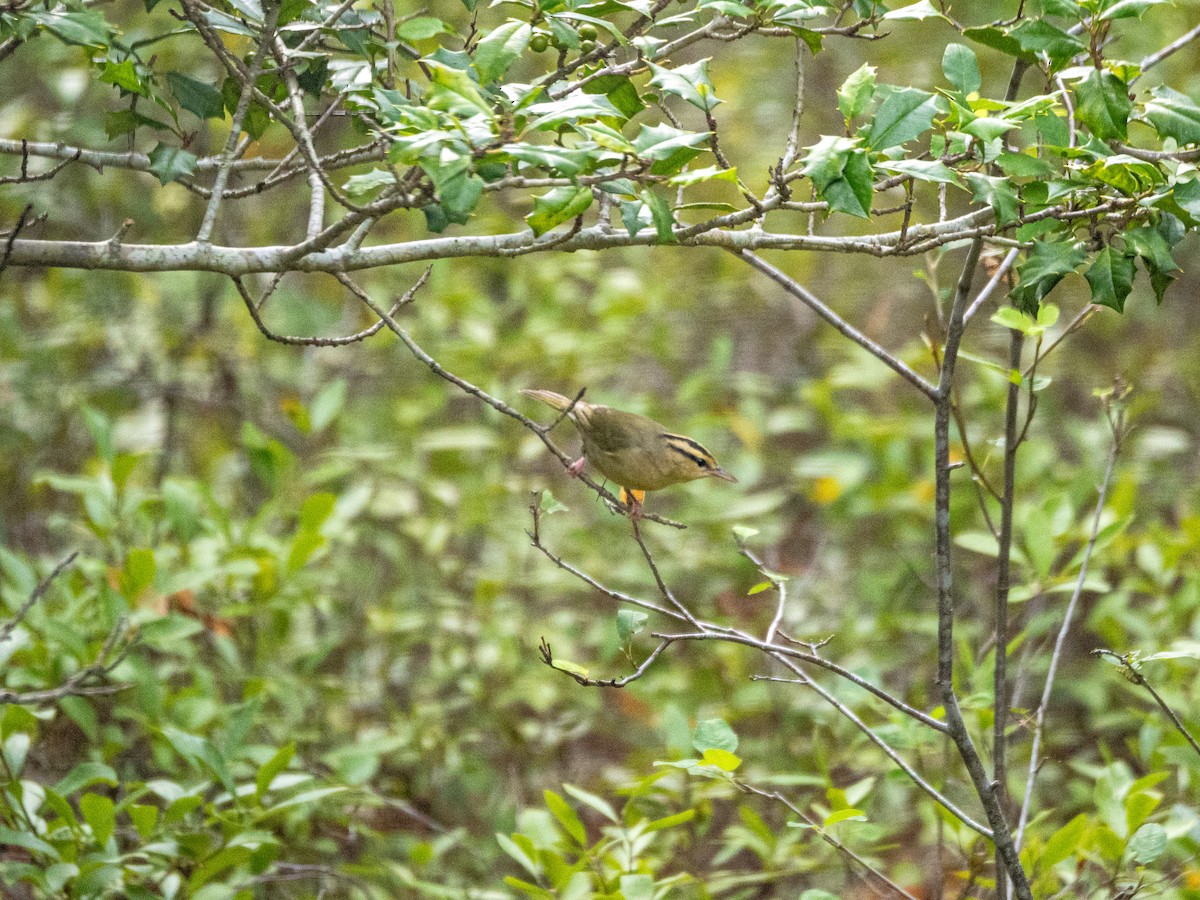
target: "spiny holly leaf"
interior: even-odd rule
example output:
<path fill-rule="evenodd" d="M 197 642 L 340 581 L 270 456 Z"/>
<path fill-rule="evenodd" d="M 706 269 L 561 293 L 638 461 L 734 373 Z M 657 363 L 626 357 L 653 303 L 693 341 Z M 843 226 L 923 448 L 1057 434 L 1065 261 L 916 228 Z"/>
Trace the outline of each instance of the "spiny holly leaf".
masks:
<path fill-rule="evenodd" d="M 1200 143 L 1200 107 L 1190 97 L 1165 86 L 1158 86 L 1152 93 L 1152 97 L 1145 105 L 1145 117 L 1162 137 L 1175 139 L 1179 144 L 1191 144 Z"/>
<path fill-rule="evenodd" d="M 1127 85 L 1113 73 L 1106 70 L 1092 69 L 1084 79 L 1075 85 L 1077 113 L 1080 119 L 1096 137 L 1102 140 L 1125 140 L 1127 136 L 1127 124 L 1132 108 Z"/>
<path fill-rule="evenodd" d="M 1017 267 L 1020 282 L 1011 294 L 1014 305 L 1023 312 L 1036 316 L 1040 301 L 1068 274 L 1075 271 L 1086 259 L 1086 254 L 1080 246 L 1071 241 L 1046 241 L 1036 242 L 1029 258 Z"/>
<path fill-rule="evenodd" d="M 707 69 L 709 60 L 706 58 L 690 64 L 669 69 L 649 63 L 652 76 L 649 83 L 685 100 L 692 105 L 704 111 L 710 111 L 721 102 L 716 96 Z"/>
<path fill-rule="evenodd" d="M 223 119 L 225 114 L 224 100 L 221 92 L 213 85 L 209 85 L 176 72 L 168 72 L 167 81 L 171 91 L 182 107 L 202 119 Z"/>
<path fill-rule="evenodd" d="M 1123 312 L 1124 303 L 1131 290 L 1134 273 L 1134 264 L 1131 258 L 1115 250 L 1110 246 L 1106 246 L 1097 254 L 1093 263 L 1084 274 L 1091 288 L 1092 302 L 1112 308 L 1119 312 Z"/>
<path fill-rule="evenodd" d="M 838 107 L 847 125 L 855 118 L 865 112 L 875 95 L 876 77 L 876 68 L 864 63 L 861 67 L 849 76 L 837 91 Z"/>
<path fill-rule="evenodd" d="M 811 178 L 821 197 L 830 204 L 830 209 L 864 218 L 868 217 L 873 193 L 873 171 L 866 152 L 856 139 L 834 136 L 823 136 L 819 143 L 809 147 L 802 173 Z"/>
<path fill-rule="evenodd" d="M 866 137 L 866 143 L 872 150 L 883 150 L 903 144 L 918 137 L 931 128 L 933 117 L 939 112 L 939 99 L 933 94 L 912 88 L 900 88 L 890 85 L 885 85 L 877 89 L 883 100 L 875 115 Z"/>
<path fill-rule="evenodd" d="M 168 146 L 160 143 L 149 154 L 149 170 L 159 179 L 160 183 L 164 185 L 177 180 L 182 177 L 190 175 L 196 170 L 197 158 L 194 154 L 180 148 Z"/>
<path fill-rule="evenodd" d="M 563 186 L 553 189 L 545 195 L 535 198 L 533 210 L 525 219 L 536 234 L 540 235 L 560 224 L 581 215 L 592 203 L 592 193 L 589 187 Z"/>

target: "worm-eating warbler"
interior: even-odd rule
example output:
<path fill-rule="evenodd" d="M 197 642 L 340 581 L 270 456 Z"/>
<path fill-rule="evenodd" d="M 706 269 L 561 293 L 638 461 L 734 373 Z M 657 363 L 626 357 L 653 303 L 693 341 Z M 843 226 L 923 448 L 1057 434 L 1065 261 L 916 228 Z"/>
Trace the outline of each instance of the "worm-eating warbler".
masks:
<path fill-rule="evenodd" d="M 521 390 L 522 394 L 535 398 L 560 412 L 567 411 L 582 437 L 583 455 L 568 467 L 568 472 L 577 478 L 589 461 L 602 475 L 622 487 L 622 501 L 627 502 L 634 519 L 640 518 L 645 492 L 696 479 L 714 477 L 733 482 L 737 479 L 722 468 L 707 449 L 691 438 L 669 432 L 657 422 L 646 417 L 579 400 L 575 402 L 557 393 L 544 390 Z"/>

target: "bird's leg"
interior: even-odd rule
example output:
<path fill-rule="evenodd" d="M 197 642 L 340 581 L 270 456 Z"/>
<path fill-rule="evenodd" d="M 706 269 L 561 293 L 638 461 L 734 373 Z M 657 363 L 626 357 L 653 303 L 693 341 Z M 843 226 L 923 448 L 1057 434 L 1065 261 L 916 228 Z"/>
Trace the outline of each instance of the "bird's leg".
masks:
<path fill-rule="evenodd" d="M 643 516 L 643 502 L 645 495 L 645 491 L 632 489 L 628 489 L 621 487 L 620 498 L 621 502 L 628 506 L 630 513 L 631 519 L 636 522 L 641 520 Z"/>
<path fill-rule="evenodd" d="M 582 473 L 586 464 L 586 456 L 582 456 L 567 466 L 567 471 L 570 476 L 577 479 Z"/>

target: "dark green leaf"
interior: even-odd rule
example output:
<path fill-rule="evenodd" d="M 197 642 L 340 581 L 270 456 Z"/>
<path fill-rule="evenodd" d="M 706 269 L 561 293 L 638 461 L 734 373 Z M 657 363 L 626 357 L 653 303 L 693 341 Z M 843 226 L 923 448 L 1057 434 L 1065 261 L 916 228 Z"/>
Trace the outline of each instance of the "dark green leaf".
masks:
<path fill-rule="evenodd" d="M 1077 38 L 1041 19 L 1028 19 L 1023 21 L 1011 32 L 1011 36 L 1026 54 L 1034 56 L 1045 54 L 1056 65 L 1067 61 L 1072 57 L 1086 49 L 1085 45 Z"/>
<path fill-rule="evenodd" d="M 1145 103 L 1145 117 L 1162 137 L 1175 139 L 1179 144 L 1191 144 L 1200 143 L 1200 108 L 1190 97 L 1164 86 L 1158 86 L 1152 93 L 1152 98 Z"/>
<path fill-rule="evenodd" d="M 1128 95 L 1128 86 L 1110 71 L 1091 69 L 1086 77 L 1075 85 L 1077 116 L 1099 140 L 1125 140 L 1127 136 L 1127 124 L 1132 108 Z"/>
<path fill-rule="evenodd" d="M 91 793 L 86 793 L 79 800 L 80 811 L 84 819 L 91 828 L 97 844 L 104 846 L 115 831 L 115 807 L 113 802 L 109 797 Z"/>
<path fill-rule="evenodd" d="M 645 103 L 641 99 L 637 89 L 631 80 L 627 76 L 619 75 L 598 77 L 584 85 L 583 92 L 590 94 L 603 94 L 625 118 L 630 118 L 636 115 L 645 108 Z"/>
<path fill-rule="evenodd" d="M 1006 55 L 1028 59 L 1028 54 L 1016 39 L 1012 38 L 1007 31 L 993 26 L 966 28 L 963 33 L 965 37 L 976 42 L 1000 51 Z"/>
<path fill-rule="evenodd" d="M 867 145 L 874 150 L 884 150 L 913 140 L 930 129 L 933 117 L 938 113 L 938 98 L 933 94 L 912 88 L 900 88 L 885 84 L 877 90 L 884 99 L 876 112 L 866 137 Z"/>
<path fill-rule="evenodd" d="M 1020 282 L 1011 294 L 1014 304 L 1024 312 L 1036 316 L 1040 302 L 1066 275 L 1076 270 L 1086 260 L 1086 254 L 1080 246 L 1070 241 L 1046 241 L 1036 241 L 1029 258 L 1017 266 Z"/>
<path fill-rule="evenodd" d="M 164 185 L 190 175 L 196 170 L 197 156 L 183 149 L 169 146 L 159 143 L 149 154 L 149 170 L 156 175 L 160 183 Z"/>
<path fill-rule="evenodd" d="M 1097 254 L 1093 263 L 1084 274 L 1091 287 L 1091 302 L 1115 309 L 1118 312 L 1123 312 L 1124 303 L 1131 290 L 1134 273 L 1134 264 L 1131 258 L 1115 250 L 1110 246 L 1106 246 Z"/>
<path fill-rule="evenodd" d="M 812 180 L 820 196 L 829 203 L 832 211 L 838 211 L 864 218 L 868 216 L 873 193 L 873 173 L 866 152 L 855 139 L 835 136 L 824 136 L 817 144 L 808 148 L 802 172 Z"/>
<path fill-rule="evenodd" d="M 202 119 L 222 119 L 225 114 L 224 100 L 220 91 L 214 86 L 196 80 L 177 72 L 168 72 L 167 81 L 171 91 L 182 107 Z"/>
<path fill-rule="evenodd" d="M 453 34 L 454 30 L 442 20 L 431 16 L 416 16 L 396 26 L 396 37 L 401 40 L 410 41 L 422 40 L 434 37 L 439 34 Z"/>
<path fill-rule="evenodd" d="M 675 224 L 674 217 L 669 201 L 651 189 L 644 189 L 639 195 L 649 210 L 659 241 L 663 243 L 675 243 L 676 239 L 673 229 Z"/>

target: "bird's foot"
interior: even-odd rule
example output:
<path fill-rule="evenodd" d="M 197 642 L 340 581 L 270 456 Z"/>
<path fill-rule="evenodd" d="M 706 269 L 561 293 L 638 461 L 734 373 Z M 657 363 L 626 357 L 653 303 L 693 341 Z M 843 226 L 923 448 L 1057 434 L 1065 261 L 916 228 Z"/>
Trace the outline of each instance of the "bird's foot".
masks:
<path fill-rule="evenodd" d="M 645 491 L 621 488 L 620 497 L 621 502 L 627 506 L 629 510 L 631 519 L 635 522 L 640 521 L 643 517 L 643 502 L 645 495 Z"/>
<path fill-rule="evenodd" d="M 586 464 L 586 456 L 582 456 L 567 466 L 567 471 L 570 476 L 577 479 L 582 473 Z"/>

